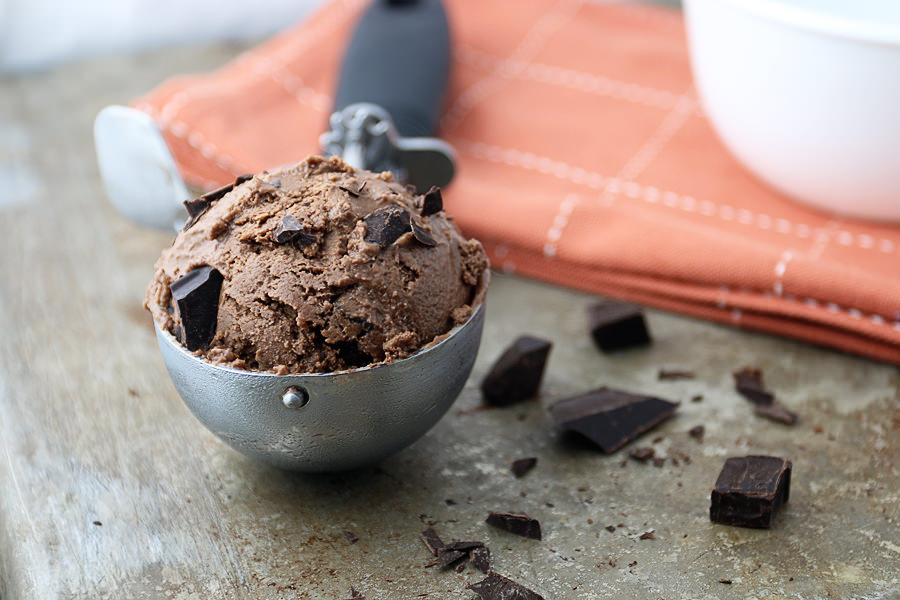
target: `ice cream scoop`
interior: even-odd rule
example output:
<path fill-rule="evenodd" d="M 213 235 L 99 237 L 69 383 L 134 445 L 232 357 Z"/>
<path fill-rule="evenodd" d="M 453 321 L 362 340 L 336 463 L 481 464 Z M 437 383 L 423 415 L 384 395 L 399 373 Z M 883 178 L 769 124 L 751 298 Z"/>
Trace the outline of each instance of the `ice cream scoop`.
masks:
<path fill-rule="evenodd" d="M 212 364 L 189 352 L 169 332 L 156 328 L 159 346 L 175 387 L 190 410 L 207 428 L 231 446 L 246 455 L 282 468 L 307 472 L 340 471 L 374 463 L 406 447 L 427 432 L 445 413 L 461 391 L 470 373 L 478 351 L 484 318 L 483 299 L 467 321 L 451 330 L 444 338 L 406 358 L 394 362 L 333 373 L 294 375 L 277 375 L 235 369 Z M 483 298 L 491 275 L 485 270 L 479 288 Z"/>

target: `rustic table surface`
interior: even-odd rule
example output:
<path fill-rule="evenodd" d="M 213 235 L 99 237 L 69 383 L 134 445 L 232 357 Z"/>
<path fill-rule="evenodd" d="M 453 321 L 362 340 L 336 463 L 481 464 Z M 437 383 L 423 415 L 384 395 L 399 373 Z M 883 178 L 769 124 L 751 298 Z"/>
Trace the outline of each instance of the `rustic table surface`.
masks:
<path fill-rule="evenodd" d="M 637 598 L 900 598 L 900 379 L 897 368 L 810 346 L 651 311 L 648 318 L 656 342 L 646 349 L 611 355 L 597 353 L 585 332 L 583 309 L 590 296 L 508 276 L 497 276 L 491 291 L 483 346 L 472 378 L 451 412 L 421 441 L 375 468 L 327 477 L 286 473 L 246 460 L 210 435 L 183 406 L 166 373 L 141 299 L 155 259 L 172 235 L 142 230 L 115 214 L 103 195 L 92 148 L 91 122 L 98 109 L 109 103 L 122 103 L 174 73 L 217 66 L 236 54 L 238 48 L 216 47 L 107 59 L 0 80 L 0 363 L 0 596 L 3 600 L 63 598 L 346 598 L 351 584 L 372 599 L 418 598 L 470 599 L 464 586 L 481 578 L 475 570 L 437 572 L 417 534 L 430 523 L 447 539 L 480 539 L 489 544 L 496 569 L 552 599 Z M 691 456 L 658 468 L 569 444 L 554 431 L 545 408 L 555 398 L 605 383 L 683 401 L 676 416 L 641 442 L 667 457 Z M 709 492 L 725 456 L 767 452 L 794 460 L 792 497 L 771 530 L 748 530 L 709 523 Z M 505 344 L 524 331 L 555 341 L 541 399 L 509 409 L 481 410 L 477 383 Z M 793 429 L 752 416 L 748 403 L 733 393 L 731 371 L 746 364 L 763 368 L 769 384 L 801 418 Z M 543 542 L 510 536 L 483 523 L 488 510 L 523 510 L 543 522 Z M 696 380 L 674 382 L 657 381 L 659 366 L 694 369 Z M 509 462 L 523 456 L 538 456 L 538 466 L 521 480 L 510 475 Z M 686 433 L 698 423 L 707 427 L 702 444 Z M 342 533 L 346 528 L 360 538 L 352 545 Z M 652 528 L 656 539 L 638 538 Z"/>

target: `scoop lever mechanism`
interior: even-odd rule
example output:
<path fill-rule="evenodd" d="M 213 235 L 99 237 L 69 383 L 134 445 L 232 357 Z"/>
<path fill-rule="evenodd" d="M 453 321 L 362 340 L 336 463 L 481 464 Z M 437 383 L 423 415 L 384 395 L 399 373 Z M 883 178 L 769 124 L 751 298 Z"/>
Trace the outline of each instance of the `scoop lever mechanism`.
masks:
<path fill-rule="evenodd" d="M 320 144 L 325 154 L 339 156 L 347 163 L 357 168 L 379 171 L 390 170 L 398 180 L 414 185 L 421 193 L 433 185 L 443 187 L 449 183 L 454 173 L 454 154 L 450 145 L 440 139 L 431 137 L 404 137 L 399 134 L 388 111 L 375 104 L 369 103 L 355 103 L 331 115 L 330 121 L 331 129 L 320 136 Z"/>

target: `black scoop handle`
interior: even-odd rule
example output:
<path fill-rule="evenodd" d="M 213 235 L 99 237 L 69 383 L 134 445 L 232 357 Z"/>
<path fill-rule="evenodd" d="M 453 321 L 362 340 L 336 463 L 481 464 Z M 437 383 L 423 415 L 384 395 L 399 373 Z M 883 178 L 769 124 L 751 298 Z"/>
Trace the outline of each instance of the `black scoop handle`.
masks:
<path fill-rule="evenodd" d="M 390 114 L 401 136 L 408 137 L 435 136 L 446 90 L 450 66 L 450 43 L 449 30 L 445 12 L 440 0 L 375 0 L 362 16 L 345 53 L 333 110 L 337 112 L 352 104 L 363 102 L 379 105 Z"/>

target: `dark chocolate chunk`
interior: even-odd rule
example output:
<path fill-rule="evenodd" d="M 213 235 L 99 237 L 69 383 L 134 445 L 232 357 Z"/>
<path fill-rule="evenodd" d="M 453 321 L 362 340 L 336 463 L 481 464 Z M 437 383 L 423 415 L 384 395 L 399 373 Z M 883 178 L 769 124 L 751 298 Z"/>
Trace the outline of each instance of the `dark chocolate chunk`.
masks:
<path fill-rule="evenodd" d="M 541 529 L 539 521 L 530 517 L 527 514 L 519 513 L 495 512 L 491 511 L 485 522 L 491 525 L 507 531 L 514 534 L 533 539 L 541 540 Z"/>
<path fill-rule="evenodd" d="M 609 532 L 615 532 L 616 528 L 614 525 L 609 525 L 604 528 Z"/>
<path fill-rule="evenodd" d="M 746 456 L 727 459 L 718 477 L 711 495 L 710 518 L 712 522 L 728 525 L 757 528 L 769 528 L 778 508 L 788 501 L 792 463 L 780 457 L 764 456 Z"/>
<path fill-rule="evenodd" d="M 550 413 L 557 425 L 565 430 L 575 432 L 591 440 L 605 453 L 612 453 L 651 429 L 671 416 L 677 407 L 674 403 L 658 398 L 633 394 L 619 390 L 602 387 L 577 396 L 559 401 L 550 407 Z"/>
<path fill-rule="evenodd" d="M 552 346 L 551 342 L 536 337 L 524 335 L 515 340 L 495 362 L 484 379 L 481 387 L 484 398 L 487 403 L 500 406 L 506 406 L 526 400 L 535 396 L 540 386 L 549 352 Z"/>
<path fill-rule="evenodd" d="M 420 537 L 433 556 L 438 556 L 439 551 L 445 546 L 443 542 L 433 528 L 428 528 L 421 533 Z"/>
<path fill-rule="evenodd" d="M 343 530 L 343 534 L 349 543 L 352 544 L 356 543 L 359 539 L 352 531 L 347 530 Z"/>
<path fill-rule="evenodd" d="M 316 237 L 305 231 L 299 221 L 294 217 L 290 215 L 286 215 L 276 227 L 274 231 L 273 237 L 276 243 L 283 244 L 291 241 L 295 241 L 303 245 L 316 241 Z"/>
<path fill-rule="evenodd" d="M 536 466 L 538 459 L 535 457 L 529 457 L 516 460 L 511 464 L 511 470 L 515 477 L 519 478 L 523 476 Z"/>
<path fill-rule="evenodd" d="M 221 187 L 206 193 L 194 199 L 183 201 L 189 217 L 181 231 L 186 231 L 195 224 L 200 217 L 209 209 L 214 202 L 220 199 L 229 192 L 233 190 L 235 186 L 239 185 L 253 178 L 253 175 L 239 175 L 234 182 Z"/>
<path fill-rule="evenodd" d="M 754 409 L 755 413 L 766 418 L 789 425 L 794 425 L 797 420 L 797 415 L 778 402 L 770 404 L 755 404 Z"/>
<path fill-rule="evenodd" d="M 479 546 L 469 551 L 469 559 L 477 569 L 486 574 L 490 569 L 490 554 L 489 549 L 485 546 Z"/>
<path fill-rule="evenodd" d="M 638 539 L 642 540 L 651 539 L 656 539 L 655 532 L 655 530 L 651 530 L 641 533 L 638 537 Z"/>
<path fill-rule="evenodd" d="M 672 369 L 674 370 L 660 369 L 658 372 L 658 380 L 672 380 L 695 379 L 695 373 L 691 371 Z"/>
<path fill-rule="evenodd" d="M 421 212 L 421 216 L 428 216 L 437 213 L 443 209 L 442 197 L 440 189 L 433 185 L 425 194 L 423 200 L 423 204 Z"/>
<path fill-rule="evenodd" d="M 426 246 L 435 246 L 437 243 L 432 235 L 414 219 L 410 219 L 410 224 L 414 237 L 418 242 Z"/>
<path fill-rule="evenodd" d="M 439 551 L 436 563 L 439 569 L 447 568 L 458 562 L 460 560 L 468 556 L 468 551 L 451 550 L 444 548 Z"/>
<path fill-rule="evenodd" d="M 588 314 L 589 328 L 596 345 L 604 352 L 609 352 L 649 344 L 651 340 L 646 325 L 642 308 L 632 303 L 608 300 L 588 306 Z"/>
<path fill-rule="evenodd" d="M 635 448 L 629 451 L 629 456 L 632 458 L 641 462 L 645 462 L 650 459 L 654 458 L 655 450 L 649 447 L 638 447 L 640 448 Z"/>
<path fill-rule="evenodd" d="M 475 583 L 467 585 L 467 588 L 476 594 L 482 600 L 544 600 L 543 597 L 531 590 L 507 578 L 492 572 L 483 580 Z"/>
<path fill-rule="evenodd" d="M 761 370 L 747 367 L 733 373 L 736 391 L 755 404 L 772 404 L 775 398 L 773 393 L 767 390 L 764 384 Z"/>
<path fill-rule="evenodd" d="M 219 271 L 207 264 L 193 269 L 188 273 L 170 285 L 176 313 L 181 323 L 179 341 L 190 351 L 208 348 L 216 332 L 218 309 L 223 277 Z"/>
<path fill-rule="evenodd" d="M 697 425 L 689 430 L 687 434 L 701 442 L 705 433 L 705 427 L 702 425 Z"/>
<path fill-rule="evenodd" d="M 383 248 L 390 246 L 402 235 L 411 230 L 410 217 L 407 211 L 396 205 L 390 205 L 377 209 L 365 217 L 366 231 L 364 238 L 366 242 L 373 243 Z"/>

